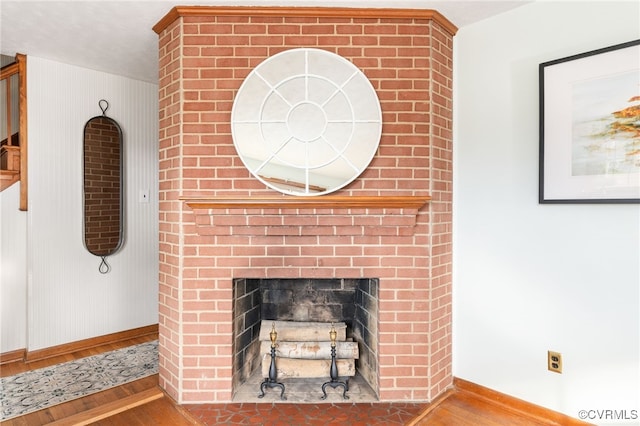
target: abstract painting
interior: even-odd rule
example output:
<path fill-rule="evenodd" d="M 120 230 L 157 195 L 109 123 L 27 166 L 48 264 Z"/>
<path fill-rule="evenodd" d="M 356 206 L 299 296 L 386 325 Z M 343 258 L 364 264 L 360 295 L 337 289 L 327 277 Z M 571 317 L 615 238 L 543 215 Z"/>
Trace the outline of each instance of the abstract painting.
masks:
<path fill-rule="evenodd" d="M 539 203 L 640 203 L 640 40 L 626 43 L 540 64 L 540 180 Z"/>

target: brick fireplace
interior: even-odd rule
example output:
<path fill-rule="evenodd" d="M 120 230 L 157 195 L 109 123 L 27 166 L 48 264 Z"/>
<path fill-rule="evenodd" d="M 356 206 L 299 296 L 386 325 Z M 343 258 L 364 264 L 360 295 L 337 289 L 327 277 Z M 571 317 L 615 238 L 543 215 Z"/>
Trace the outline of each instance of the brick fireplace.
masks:
<path fill-rule="evenodd" d="M 376 280 L 378 294 L 375 345 L 376 389 L 380 401 L 430 401 L 452 384 L 451 349 L 452 41 L 456 28 L 436 11 L 399 9 L 175 7 L 153 28 L 159 35 L 160 84 L 159 89 L 160 111 L 160 274 L 159 279 L 160 385 L 180 403 L 231 402 L 234 390 L 234 284 L 240 280 L 285 279 Z M 235 94 L 248 73 L 263 60 L 283 50 L 300 47 L 322 48 L 347 58 L 363 71 L 376 90 L 383 114 L 382 136 L 378 152 L 364 174 L 332 196 L 294 197 L 279 195 L 251 176 L 236 153 L 231 136 L 230 115 Z"/>

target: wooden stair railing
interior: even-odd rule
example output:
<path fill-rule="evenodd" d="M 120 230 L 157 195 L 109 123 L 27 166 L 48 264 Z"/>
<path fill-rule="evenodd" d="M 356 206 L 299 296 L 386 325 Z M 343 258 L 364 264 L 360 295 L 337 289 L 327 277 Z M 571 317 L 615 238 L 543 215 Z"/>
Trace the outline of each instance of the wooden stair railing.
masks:
<path fill-rule="evenodd" d="M 20 184 L 20 196 L 19 209 L 27 211 L 27 191 L 28 187 L 27 178 L 27 105 L 26 82 L 26 56 L 22 54 L 17 54 L 15 62 L 0 69 L 0 80 L 5 82 L 6 94 L 6 104 L 3 109 L 5 113 L 2 119 L 6 122 L 7 137 L 3 140 L 0 149 L 0 190 L 3 190 L 19 180 Z M 15 100 L 12 95 L 12 85 L 11 78 L 14 74 L 18 76 L 18 129 L 12 129 L 12 104 Z"/>

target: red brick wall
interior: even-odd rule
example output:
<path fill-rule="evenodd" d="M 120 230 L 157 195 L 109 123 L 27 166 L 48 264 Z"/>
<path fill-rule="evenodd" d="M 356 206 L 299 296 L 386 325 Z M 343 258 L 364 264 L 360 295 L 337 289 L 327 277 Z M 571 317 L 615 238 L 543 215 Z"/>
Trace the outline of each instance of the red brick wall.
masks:
<path fill-rule="evenodd" d="M 451 384 L 451 329 L 452 33 L 445 20 L 434 19 L 429 15 L 378 17 L 354 13 L 353 18 L 328 14 L 304 17 L 283 8 L 281 16 L 259 13 L 217 14 L 214 7 L 205 12 L 178 14 L 158 30 L 160 37 L 160 384 L 179 403 L 231 401 L 232 278 L 295 277 L 380 278 L 379 365 L 379 395 L 381 400 L 431 400 Z M 234 95 L 249 72 L 264 59 L 285 49 L 312 46 L 334 52 L 352 61 L 368 77 L 378 93 L 383 113 L 383 133 L 378 153 L 367 170 L 351 184 L 338 192 L 343 195 L 431 195 L 433 201 L 419 211 L 408 209 L 271 209 L 191 210 L 180 196 L 276 194 L 250 175 L 235 152 L 231 136 L 230 117 Z"/>

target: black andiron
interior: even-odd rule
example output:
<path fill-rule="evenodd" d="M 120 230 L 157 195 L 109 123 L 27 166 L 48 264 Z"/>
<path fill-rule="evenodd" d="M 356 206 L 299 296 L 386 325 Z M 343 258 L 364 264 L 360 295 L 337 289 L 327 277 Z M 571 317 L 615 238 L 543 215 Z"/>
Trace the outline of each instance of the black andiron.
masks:
<path fill-rule="evenodd" d="M 350 399 L 346 394 L 348 390 L 348 383 L 344 382 L 338 381 L 339 376 L 338 371 L 336 360 L 336 341 L 337 333 L 333 324 L 330 333 L 329 332 L 331 343 L 331 354 L 330 377 L 331 381 L 325 382 L 322 386 L 322 391 L 324 395 L 320 398 L 323 400 L 327 398 L 326 387 L 328 385 L 335 389 L 337 386 L 342 386 L 344 390 L 343 393 L 343 399 Z"/>
<path fill-rule="evenodd" d="M 273 388 L 274 387 L 279 387 L 281 390 L 281 400 L 286 400 L 286 397 L 284 395 L 285 389 L 285 385 L 277 381 L 277 371 L 275 359 L 277 333 L 275 329 L 275 323 L 272 324 L 272 329 L 269 335 L 271 342 L 271 357 L 270 366 L 269 370 L 268 377 L 264 379 L 260 386 L 261 392 L 258 396 L 259 399 L 265 396 L 265 387 Z"/>

